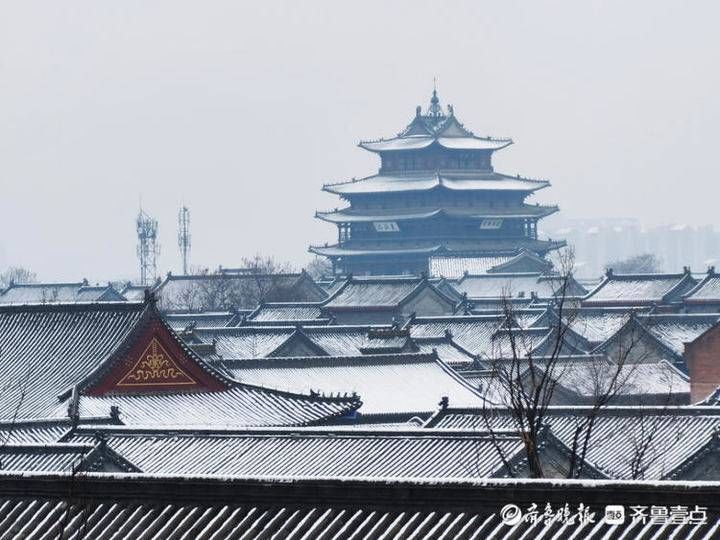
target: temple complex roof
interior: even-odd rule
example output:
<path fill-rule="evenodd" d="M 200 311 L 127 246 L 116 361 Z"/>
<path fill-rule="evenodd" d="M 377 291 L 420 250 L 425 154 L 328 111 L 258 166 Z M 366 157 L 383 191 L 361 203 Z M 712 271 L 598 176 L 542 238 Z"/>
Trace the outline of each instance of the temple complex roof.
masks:
<path fill-rule="evenodd" d="M 110 448 L 122 455 L 145 473 L 150 475 L 165 474 L 187 475 L 204 474 L 280 479 L 292 479 L 329 477 L 347 479 L 400 477 L 421 480 L 434 480 L 469 477 L 484 478 L 491 476 L 504 466 L 489 435 L 482 432 L 451 432 L 417 428 L 380 431 L 308 428 L 304 431 L 281 429 L 177 431 L 169 432 L 147 429 L 108 428 L 95 431 L 80 428 L 67 439 L 77 444 L 90 444 L 99 433 Z M 498 441 L 503 451 L 511 456 L 521 451 L 520 439 L 515 435 L 498 434 Z M 474 467 L 469 472 L 466 461 L 468 455 L 473 455 Z"/>
<path fill-rule="evenodd" d="M 604 279 L 583 301 L 583 305 L 592 306 L 646 306 L 654 304 L 666 304 L 680 301 L 683 295 L 695 286 L 697 282 L 689 271 L 676 274 L 615 274 L 609 269 Z"/>
<path fill-rule="evenodd" d="M 713 266 L 708 271 L 707 275 L 691 290 L 685 296 L 683 301 L 687 304 L 704 304 L 709 303 L 716 304 L 720 304 L 720 274 L 716 273 Z"/>
<path fill-rule="evenodd" d="M 30 419 L 69 418 L 79 421 L 101 417 L 113 422 L 172 425 L 204 424 L 245 425 L 304 425 L 346 415 L 361 405 L 356 397 L 341 399 L 279 392 L 235 382 L 201 359 L 177 336 L 160 316 L 151 297 L 146 303 L 49 304 L 1 307 L 0 313 L 0 384 L 4 389 L 0 396 L 0 419 L 17 421 Z"/>
<path fill-rule="evenodd" d="M 237 360 L 222 363 L 225 370 L 238 380 L 265 387 L 305 394 L 314 391 L 332 395 L 356 393 L 361 396 L 362 404 L 358 411 L 362 415 L 393 415 L 407 419 L 415 415 L 432 413 L 444 396 L 458 406 L 480 406 L 482 399 L 481 395 L 438 358 L 435 352 L 430 353 L 368 354 L 358 356 L 283 358 Z"/>
<path fill-rule="evenodd" d="M 572 447 L 574 434 L 588 415 L 596 414 L 588 447 L 587 462 L 610 477 L 621 479 L 672 479 L 678 477 L 697 455 L 712 443 L 716 444 L 717 432 L 720 427 L 720 410 L 716 407 L 682 407 L 669 406 L 647 407 L 604 407 L 592 413 L 590 407 L 551 407 L 546 410 L 545 417 L 552 433 L 568 447 Z M 461 411 L 448 408 L 438 412 L 426 425 L 432 428 L 475 429 L 486 429 L 489 420 L 496 429 L 508 430 L 514 426 L 510 410 L 498 409 L 489 415 L 480 409 Z M 637 456 L 637 439 L 640 433 L 652 434 L 648 441 L 642 457 Z"/>
<path fill-rule="evenodd" d="M 68 283 L 47 283 L 11 284 L 6 290 L 0 290 L 0 304 L 62 303 L 73 302 L 111 302 L 123 301 L 127 299 L 110 285 L 100 285 L 92 286 L 86 281 Z"/>
<path fill-rule="evenodd" d="M 249 314 L 243 324 L 255 325 L 260 324 L 286 325 L 307 324 L 322 324 L 330 320 L 323 315 L 321 310 L 322 304 L 318 303 L 286 302 L 280 302 L 276 303 L 263 303 L 258 306 L 256 310 Z"/>
<path fill-rule="evenodd" d="M 369 463 L 390 471 L 402 471 L 410 465 L 411 478 L 396 476 L 348 479 L 327 475 L 309 479 L 291 479 L 278 475 L 253 476 L 189 475 L 111 475 L 104 473 L 26 475 L 6 473 L 0 477 L 0 503 L 4 506 L 4 528 L 23 538 L 260 538 L 363 540 L 397 537 L 434 540 L 456 538 L 492 539 L 543 538 L 566 540 L 585 538 L 713 538 L 719 529 L 716 482 L 671 482 L 585 481 L 554 479 L 476 479 L 472 468 L 483 469 L 487 459 L 494 459 L 487 447 L 468 445 L 462 460 L 463 441 L 473 440 L 448 434 L 446 439 L 431 443 L 427 452 L 418 437 L 407 443 L 411 460 L 404 464 L 402 439 L 357 440 L 358 447 L 368 449 Z M 607 504 L 632 506 L 687 509 L 679 518 L 664 521 L 628 519 L 622 524 L 607 524 L 602 513 Z M 522 510 L 538 508 L 538 520 L 521 519 L 512 525 L 503 521 L 508 512 L 500 509 L 511 503 Z M 260 459 L 249 466 L 262 471 L 265 457 L 269 457 L 266 470 L 291 471 L 282 467 L 281 454 L 251 452 Z M 442 470 L 461 475 L 456 463 L 463 463 L 469 477 L 450 480 L 423 478 Z M 544 520 L 541 501 L 560 516 L 566 504 L 571 518 Z M 185 455 L 179 436 L 157 442 L 165 450 L 178 441 L 178 454 Z M 376 457 L 385 441 L 396 451 L 385 462 Z M 342 472 L 343 453 L 329 461 L 326 470 Z M 236 438 L 230 442 L 238 450 L 230 454 L 242 465 L 244 448 Z M 132 436 L 113 435 L 109 440 L 130 446 Z M 437 458 L 453 447 L 456 459 L 444 463 Z M 309 450 L 307 462 L 315 453 L 308 438 L 295 445 Z M 345 439 L 328 445 L 336 451 L 353 444 Z M 351 470 L 362 471 L 363 464 L 353 459 Z M 207 454 L 208 463 L 216 462 L 218 455 Z M 309 470 L 322 470 L 322 459 Z M 588 509 L 587 518 L 576 509 Z"/>

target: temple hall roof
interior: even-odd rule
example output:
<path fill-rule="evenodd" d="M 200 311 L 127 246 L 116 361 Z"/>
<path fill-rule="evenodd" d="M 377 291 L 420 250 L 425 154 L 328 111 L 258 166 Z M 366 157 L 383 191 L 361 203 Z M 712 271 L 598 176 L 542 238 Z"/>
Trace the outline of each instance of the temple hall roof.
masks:
<path fill-rule="evenodd" d="M 464 478 L 488 478 L 504 466 L 489 435 L 481 432 L 453 432 L 422 429 L 389 431 L 310 429 L 303 431 L 285 429 L 232 431 L 228 430 L 179 430 L 171 432 L 147 429 L 108 428 L 94 431 L 80 428 L 68 440 L 78 444 L 90 444 L 99 433 L 110 447 L 147 474 L 203 475 L 207 474 L 275 479 L 327 478 L 350 479 L 398 477 L 420 480 L 432 480 Z M 499 434 L 496 441 L 507 455 L 516 455 L 522 448 L 518 437 Z"/>
<path fill-rule="evenodd" d="M 691 290 L 685 296 L 683 301 L 687 304 L 702 304 L 707 303 L 720 304 L 720 274 L 716 274 L 714 267 L 709 269 L 707 275 Z"/>
<path fill-rule="evenodd" d="M 321 324 L 327 320 L 323 315 L 321 309 L 321 303 L 282 302 L 280 303 L 264 303 L 259 305 L 257 309 L 247 316 L 246 322 L 252 325 L 259 324 L 272 324 L 276 325 L 291 324 Z"/>
<path fill-rule="evenodd" d="M 48 304 L 17 306 L 7 306 L 0 308 L 0 384 L 4 389 L 0 394 L 0 419 L 47 417 L 57 408 L 59 401 L 57 396 L 84 377 L 117 349 L 145 315 L 147 306 L 141 303 L 123 303 L 72 304 Z"/>
<path fill-rule="evenodd" d="M 433 412 L 443 397 L 448 397 L 451 403 L 479 406 L 482 397 L 451 369 L 441 361 L 435 353 L 408 353 L 404 354 L 370 354 L 358 356 L 287 358 L 270 358 L 255 360 L 239 360 L 222 362 L 223 366 L 235 379 L 260 386 L 307 394 L 312 391 L 328 394 L 356 394 L 361 396 L 362 404 L 358 412 L 363 416 L 390 415 L 401 416 L 406 419 L 414 416 Z"/>
<path fill-rule="evenodd" d="M 604 280 L 583 299 L 583 305 L 592 306 L 596 305 L 615 306 L 646 306 L 654 304 L 665 304 L 680 301 L 683 295 L 693 288 L 697 283 L 689 271 L 677 274 L 616 274 L 609 270 Z"/>
<path fill-rule="evenodd" d="M 73 283 L 44 283 L 22 284 L 11 284 L 6 290 L 0 290 L 0 304 L 19 304 L 48 303 L 124 301 L 126 299 L 110 285 L 94 286 L 89 285 L 87 281 Z"/>
<path fill-rule="evenodd" d="M 715 439 L 720 423 L 720 409 L 713 407 L 676 407 L 670 406 L 648 407 L 611 407 L 601 407 L 594 422 L 587 454 L 587 462 L 611 478 L 624 479 L 671 479 L 682 477 L 682 470 Z M 458 410 L 446 409 L 438 412 L 426 425 L 432 428 L 475 429 L 487 429 L 488 419 L 496 429 L 508 430 L 513 428 L 514 424 L 506 409 L 496 409 L 490 414 L 481 410 Z M 547 409 L 546 417 L 552 433 L 569 448 L 572 447 L 574 433 L 590 412 L 590 408 L 578 407 L 551 407 Z M 637 456 L 639 445 L 646 445 L 643 456 Z"/>
<path fill-rule="evenodd" d="M 396 538 L 437 540 L 455 538 L 508 540 L 522 538 L 552 538 L 556 540 L 587 538 L 713 538 L 720 527 L 716 497 L 718 482 L 677 482 L 579 481 L 556 479 L 478 479 L 428 480 L 394 477 L 345 480 L 326 476 L 313 479 L 256 478 L 241 476 L 200 475 L 111 475 L 103 473 L 24 475 L 6 473 L 0 477 L 0 503 L 4 509 L 4 527 L 24 538 L 164 538 L 273 538 L 317 540 L 331 538 L 336 540 Z M 607 504 L 656 506 L 688 509 L 688 518 L 660 523 L 627 519 L 622 525 L 608 524 L 601 516 Z M 567 503 L 572 519 L 565 523 L 559 520 L 521 520 L 514 525 L 503 523 L 501 509 L 510 502 L 525 511 L 535 503 L 540 518 L 544 509 L 537 501 L 547 502 L 551 510 L 559 513 Z M 578 507 L 589 509 L 587 520 L 576 519 Z M 428 471 L 439 465 L 450 470 L 451 464 L 440 465 L 431 460 Z M 477 451 L 479 464 L 486 454 Z"/>

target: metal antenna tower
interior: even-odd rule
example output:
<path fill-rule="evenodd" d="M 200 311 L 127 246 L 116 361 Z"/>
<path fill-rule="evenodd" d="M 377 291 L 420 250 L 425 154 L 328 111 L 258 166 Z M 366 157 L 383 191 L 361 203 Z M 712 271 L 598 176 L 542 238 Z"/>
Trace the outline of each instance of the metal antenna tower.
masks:
<path fill-rule="evenodd" d="M 150 285 L 155 282 L 157 275 L 157 260 L 160 250 L 159 244 L 157 242 L 158 222 L 145 213 L 141 206 L 136 222 L 136 227 L 138 239 L 137 253 L 140 264 L 140 285 Z"/>
<path fill-rule="evenodd" d="M 190 211 L 184 204 L 180 209 L 178 215 L 178 245 L 181 253 L 183 274 L 187 276 L 189 267 L 189 259 L 191 243 L 190 226 Z"/>

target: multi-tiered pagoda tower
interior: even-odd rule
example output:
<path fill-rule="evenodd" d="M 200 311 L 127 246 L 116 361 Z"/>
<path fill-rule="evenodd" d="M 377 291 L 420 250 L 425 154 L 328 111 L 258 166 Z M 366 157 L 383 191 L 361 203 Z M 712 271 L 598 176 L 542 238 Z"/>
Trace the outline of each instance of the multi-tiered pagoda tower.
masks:
<path fill-rule="evenodd" d="M 429 258 L 436 254 L 473 257 L 510 255 L 524 249 L 541 255 L 563 246 L 564 242 L 538 240 L 537 224 L 540 219 L 557 211 L 557 206 L 526 205 L 525 199 L 536 191 L 549 186 L 549 182 L 495 173 L 492 164 L 492 153 L 512 144 L 512 140 L 474 136 L 455 116 L 451 104 L 444 111 L 434 90 L 430 105 L 424 115 L 419 105 L 411 123 L 395 138 L 361 142 L 359 146 L 380 156 L 381 166 L 378 174 L 346 182 L 324 185 L 323 190 L 338 195 L 349 203 L 349 207 L 329 212 L 317 212 L 315 217 L 338 225 L 338 242 L 334 246 L 312 246 L 309 251 L 331 258 L 336 273 L 371 274 L 418 274 L 427 271 Z"/>

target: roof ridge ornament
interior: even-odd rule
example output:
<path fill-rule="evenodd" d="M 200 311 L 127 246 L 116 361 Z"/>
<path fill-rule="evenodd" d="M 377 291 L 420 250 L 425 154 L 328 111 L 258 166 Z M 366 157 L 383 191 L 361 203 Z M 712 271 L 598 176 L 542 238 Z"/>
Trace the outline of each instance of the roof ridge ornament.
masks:
<path fill-rule="evenodd" d="M 437 92 L 436 88 L 434 87 L 429 107 L 426 114 L 427 117 L 438 118 L 445 118 L 446 116 L 442 108 Z"/>

